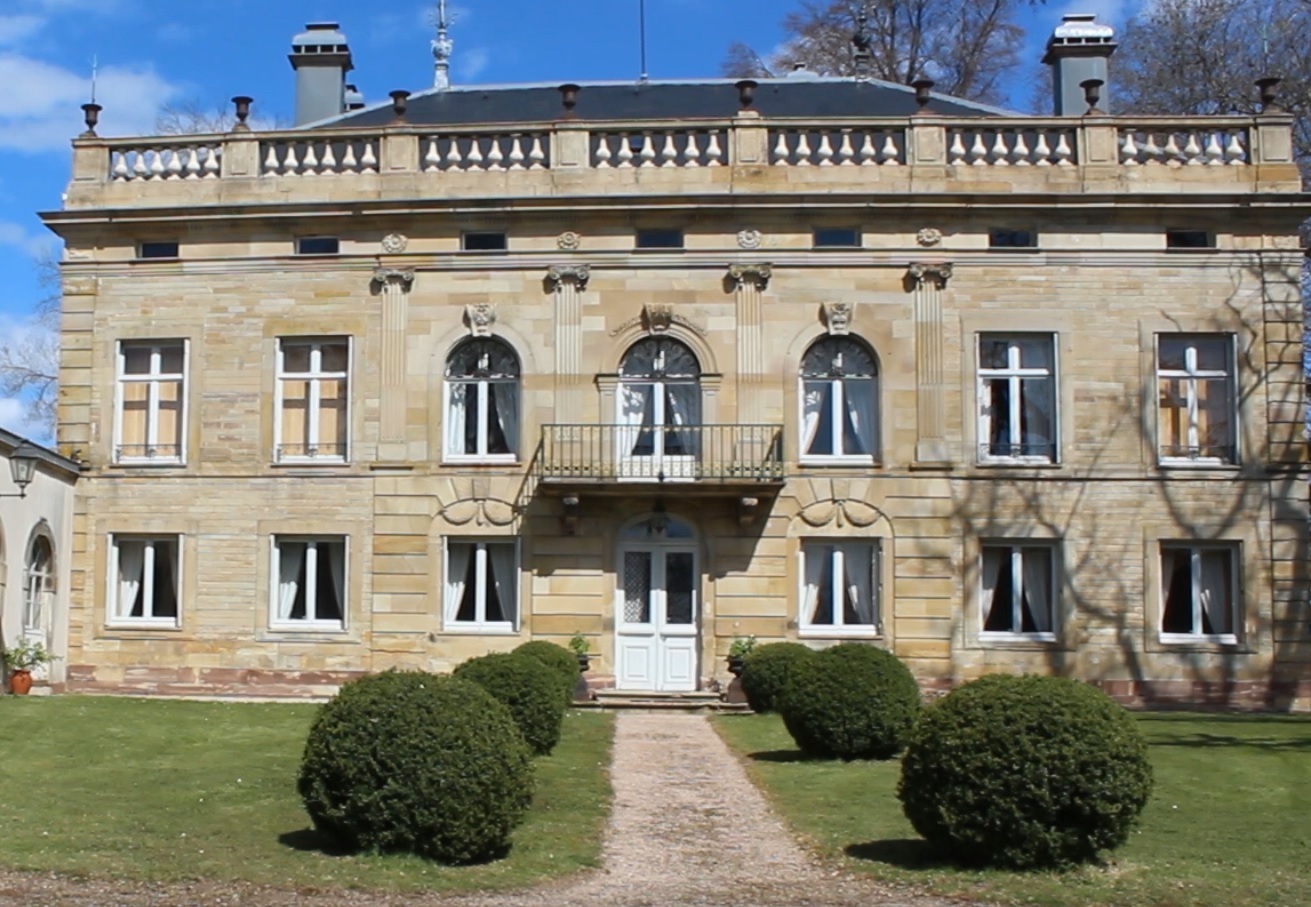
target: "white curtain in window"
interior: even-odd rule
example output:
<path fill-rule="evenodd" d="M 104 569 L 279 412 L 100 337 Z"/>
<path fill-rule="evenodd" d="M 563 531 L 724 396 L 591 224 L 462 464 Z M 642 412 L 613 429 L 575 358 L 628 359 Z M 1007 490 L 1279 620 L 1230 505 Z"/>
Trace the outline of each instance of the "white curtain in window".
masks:
<path fill-rule="evenodd" d="M 345 546 L 340 544 L 334 544 L 320 543 L 319 548 L 319 555 L 328 557 L 333 586 L 339 606 L 341 617 L 344 621 L 346 612 L 345 575 Z"/>
<path fill-rule="evenodd" d="M 515 554 L 514 546 L 510 544 L 488 544 L 487 549 L 495 590 L 501 605 L 505 619 L 513 623 L 516 618 L 517 589 Z"/>
<path fill-rule="evenodd" d="M 817 620 L 822 609 L 819 597 L 825 571 L 832 569 L 830 549 L 825 545 L 804 549 L 804 572 L 805 586 L 802 607 L 802 613 L 807 623 L 814 624 Z"/>
<path fill-rule="evenodd" d="M 144 545 L 139 543 L 120 543 L 117 548 L 118 558 L 118 616 L 123 617 L 130 616 L 143 580 L 144 566 Z"/>
<path fill-rule="evenodd" d="M 843 450 L 847 454 L 872 456 L 875 452 L 875 382 L 871 380 L 851 379 L 843 382 L 844 401 L 849 419 L 855 431 L 860 450 Z"/>
<path fill-rule="evenodd" d="M 298 591 L 298 581 L 305 559 L 307 546 L 302 543 L 284 543 L 277 547 L 279 570 L 278 607 L 277 616 L 281 621 L 290 619 Z"/>
<path fill-rule="evenodd" d="M 519 434 L 519 391 L 518 384 L 514 382 L 499 381 L 492 383 L 491 388 L 494 397 L 499 426 L 510 451 L 517 451 Z"/>
<path fill-rule="evenodd" d="M 641 434 L 641 428 L 650 426 L 652 420 L 651 405 L 652 386 L 645 384 L 621 384 L 619 392 L 618 435 L 618 447 L 621 461 L 634 456 Z"/>
<path fill-rule="evenodd" d="M 458 381 L 450 381 L 448 385 L 449 402 L 447 412 L 446 437 L 446 449 L 448 454 L 465 454 L 466 423 L 468 418 L 468 385 Z"/>
<path fill-rule="evenodd" d="M 1009 549 L 985 548 L 983 552 L 981 570 L 981 606 L 983 623 L 985 627 L 989 622 L 995 602 L 995 596 L 1001 569 L 1010 569 L 1009 558 Z M 1001 603 L 1010 608 L 1011 603 Z"/>
<path fill-rule="evenodd" d="M 446 581 L 446 621 L 454 621 L 464 598 L 469 564 L 474 546 L 466 543 L 453 543 L 448 545 Z"/>
<path fill-rule="evenodd" d="M 1225 560 L 1228 554 L 1218 551 L 1201 551 L 1200 556 L 1200 577 L 1198 593 L 1202 610 L 1209 625 L 1210 632 L 1214 634 L 1228 634 L 1233 632 L 1230 618 L 1229 593 Z M 1196 632 L 1203 632 L 1204 627 L 1197 627 Z"/>
<path fill-rule="evenodd" d="M 871 625 L 875 623 L 872 579 L 871 548 L 865 545 L 842 545 L 844 566 L 846 592 L 861 625 Z"/>
<path fill-rule="evenodd" d="M 1044 633 L 1051 632 L 1053 627 L 1050 583 L 1051 573 L 1048 554 L 1044 549 L 1025 549 L 1022 553 L 1022 564 L 1024 591 L 1029 607 L 1035 630 Z M 1016 627 L 1017 632 L 1023 627 Z"/>
<path fill-rule="evenodd" d="M 801 450 L 808 455 L 817 437 L 822 415 L 831 404 L 830 400 L 831 388 L 830 381 L 821 382 L 803 382 L 803 417 Z"/>
<path fill-rule="evenodd" d="M 697 452 L 695 427 L 699 424 L 699 386 L 695 384 L 679 383 L 665 384 L 666 404 L 666 424 L 675 428 L 669 439 L 673 442 L 664 444 L 664 452 L 690 456 L 694 456 Z"/>

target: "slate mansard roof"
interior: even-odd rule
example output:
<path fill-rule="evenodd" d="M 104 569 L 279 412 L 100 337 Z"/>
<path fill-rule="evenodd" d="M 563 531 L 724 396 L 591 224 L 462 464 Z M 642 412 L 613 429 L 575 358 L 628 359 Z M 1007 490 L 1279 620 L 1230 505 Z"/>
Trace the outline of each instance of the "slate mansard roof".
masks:
<path fill-rule="evenodd" d="M 622 82 L 581 83 L 575 115 L 579 121 L 728 119 L 738 111 L 738 92 L 733 79 L 700 81 Z M 754 107 L 765 117 L 808 119 L 906 117 L 917 111 L 913 88 L 876 80 L 810 77 L 759 80 Z M 464 86 L 420 92 L 409 97 L 405 120 L 415 125 L 471 125 L 487 123 L 546 122 L 562 119 L 563 109 L 558 84 Z M 315 123 L 312 127 L 379 127 L 394 121 L 390 101 Z M 929 106 L 933 113 L 955 117 L 1008 116 L 1009 111 L 935 93 Z"/>

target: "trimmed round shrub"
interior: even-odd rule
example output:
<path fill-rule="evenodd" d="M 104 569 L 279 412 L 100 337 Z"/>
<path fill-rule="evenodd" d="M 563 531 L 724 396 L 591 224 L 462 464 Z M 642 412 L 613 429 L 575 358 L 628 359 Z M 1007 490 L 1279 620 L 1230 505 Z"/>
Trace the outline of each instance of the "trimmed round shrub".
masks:
<path fill-rule="evenodd" d="M 527 656 L 535 659 L 558 672 L 566 706 L 573 701 L 580 674 L 577 656 L 567 648 L 545 640 L 534 640 L 522 644 L 513 650 L 514 654 Z"/>
<path fill-rule="evenodd" d="M 798 660 L 812 657 L 812 650 L 802 644 L 793 642 L 779 642 L 759 646 L 746 657 L 740 679 L 742 689 L 752 710 L 758 713 L 775 711 L 789 673 Z"/>
<path fill-rule="evenodd" d="M 481 656 L 468 660 L 455 669 L 455 676 L 476 683 L 507 707 L 532 751 L 540 756 L 549 753 L 558 742 L 565 709 L 559 697 L 559 675 L 542 662 L 525 655 L 502 653 Z"/>
<path fill-rule="evenodd" d="M 353 680 L 319 711 L 309 732 L 298 779 L 298 790 L 316 829 L 354 851 L 411 852 L 443 863 L 458 864 L 487 860 L 502 854 L 531 801 L 534 783 L 530 752 L 508 709 L 475 683 L 450 676 L 394 671 Z"/>
<path fill-rule="evenodd" d="M 797 660 L 789 671 L 778 706 L 786 727 L 801 751 L 812 758 L 885 759 L 893 757 L 904 748 L 921 709 L 919 687 L 908 669 L 894 655 L 880 648 L 852 643 L 845 643 L 813 653 L 812 657 Z"/>
<path fill-rule="evenodd" d="M 960 861 L 1018 868 L 1057 867 L 1094 860 L 1098 852 L 1122 845 L 1149 798 L 1153 779 L 1144 738 L 1130 714 L 1097 688 L 1069 679 L 1033 676 L 990 675 L 955 690 L 924 713 L 903 761 L 898 793 L 905 813 L 917 831 L 937 849 Z"/>

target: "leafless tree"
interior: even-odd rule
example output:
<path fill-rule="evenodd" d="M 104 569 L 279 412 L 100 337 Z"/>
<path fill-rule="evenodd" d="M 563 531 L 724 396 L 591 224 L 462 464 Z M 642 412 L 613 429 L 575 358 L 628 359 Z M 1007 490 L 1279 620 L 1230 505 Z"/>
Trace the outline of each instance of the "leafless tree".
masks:
<path fill-rule="evenodd" d="M 1117 112 L 1171 115 L 1253 114 L 1260 109 L 1254 81 L 1263 76 L 1281 76 L 1277 103 L 1297 117 L 1293 140 L 1305 173 L 1311 163 L 1311 53 L 1311 0 L 1151 0 L 1127 25 L 1112 64 L 1112 101 Z"/>
<path fill-rule="evenodd" d="M 50 436 L 54 433 L 58 372 L 60 279 L 57 262 L 47 256 L 37 262 L 39 284 L 43 292 L 29 321 L 0 345 L 0 393 L 22 400 L 26 407 L 26 419 Z"/>
<path fill-rule="evenodd" d="M 192 99 L 173 104 L 167 104 L 161 107 L 156 117 L 155 130 L 159 135 L 223 134 L 231 130 L 236 123 L 235 113 L 230 106 L 220 103 L 210 107 Z M 287 124 L 277 118 L 267 118 L 256 115 L 248 121 L 251 128 L 263 130 L 285 128 Z"/>
<path fill-rule="evenodd" d="M 822 75 L 857 75 L 852 40 L 863 12 L 869 41 L 870 75 L 878 79 L 905 84 L 919 77 L 932 78 L 941 92 L 983 102 L 1000 102 L 1006 94 L 1001 81 L 1018 66 L 1024 35 L 1016 17 L 1021 8 L 1044 0 L 802 0 L 799 8 L 784 19 L 785 44 L 766 58 L 739 42 L 731 45 L 721 69 L 729 77 L 759 77 L 786 69 L 789 62 L 805 63 L 807 68 Z"/>

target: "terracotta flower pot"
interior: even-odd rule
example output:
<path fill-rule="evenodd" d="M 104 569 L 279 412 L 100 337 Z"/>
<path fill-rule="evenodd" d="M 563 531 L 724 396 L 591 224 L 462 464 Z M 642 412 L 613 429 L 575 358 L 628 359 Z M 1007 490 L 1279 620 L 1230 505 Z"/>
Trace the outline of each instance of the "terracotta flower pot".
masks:
<path fill-rule="evenodd" d="M 11 692 L 16 695 L 28 695 L 32 686 L 32 679 L 30 670 L 16 669 L 11 672 L 10 681 Z"/>

